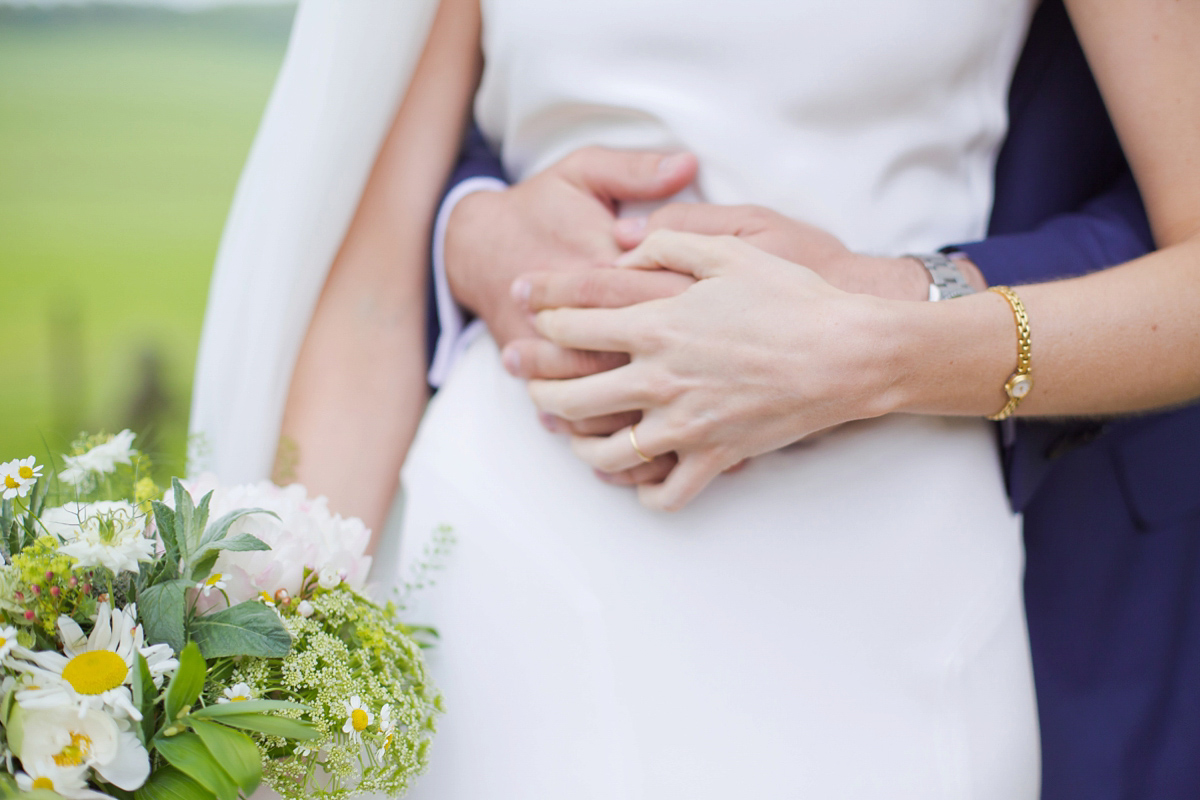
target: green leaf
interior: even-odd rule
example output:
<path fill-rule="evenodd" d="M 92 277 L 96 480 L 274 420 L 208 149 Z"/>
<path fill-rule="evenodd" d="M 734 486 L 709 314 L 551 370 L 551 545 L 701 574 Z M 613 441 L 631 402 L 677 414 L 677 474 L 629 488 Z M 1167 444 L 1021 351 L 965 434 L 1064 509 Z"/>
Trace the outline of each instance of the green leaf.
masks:
<path fill-rule="evenodd" d="M 237 551 L 263 551 L 272 549 L 266 543 L 251 534 L 243 533 L 234 537 L 203 543 L 191 572 L 192 579 L 197 582 L 205 579 L 211 574 L 218 558 L 220 550 Z"/>
<path fill-rule="evenodd" d="M 219 556 L 219 552 L 215 550 L 206 550 L 204 554 L 198 558 L 194 565 L 190 569 L 190 577 L 193 582 L 198 583 L 209 577 L 212 573 L 214 567 Z"/>
<path fill-rule="evenodd" d="M 143 744 L 154 734 L 154 708 L 158 690 L 154 683 L 146 660 L 140 652 L 135 651 L 135 660 L 132 670 L 132 695 L 134 707 L 138 709 L 143 717 L 141 724 L 136 727 L 136 731 Z"/>
<path fill-rule="evenodd" d="M 230 608 L 194 619 L 191 628 L 191 634 L 206 658 L 245 656 L 280 658 L 287 654 L 291 647 L 291 637 L 273 609 L 257 601 L 246 601 Z"/>
<path fill-rule="evenodd" d="M 246 700 L 233 702 L 213 704 L 191 712 L 190 718 L 217 719 L 232 715 L 254 714 L 274 710 L 297 710 L 308 711 L 308 707 L 301 704 L 286 701 L 266 700 Z"/>
<path fill-rule="evenodd" d="M 168 643 L 175 652 L 180 652 L 186 642 L 186 632 L 185 625 L 187 609 L 185 592 L 195 584 L 189 581 L 177 579 L 155 584 L 142 590 L 138 597 L 138 610 L 143 622 L 146 641 L 151 644 Z"/>
<path fill-rule="evenodd" d="M 192 523 L 194 528 L 197 532 L 204 531 L 208 522 L 210 502 L 214 492 L 210 491 L 202 497 L 200 503 L 196 506 Z"/>
<path fill-rule="evenodd" d="M 155 749 L 168 763 L 189 776 L 221 800 L 238 800 L 238 786 L 230 775 L 207 748 L 202 740 L 197 734 L 184 732 L 170 737 L 159 736 L 154 739 Z"/>
<path fill-rule="evenodd" d="M 185 561 L 189 560 L 198 540 L 198 532 L 194 529 L 195 509 L 191 497 L 178 478 L 172 478 L 175 504 L 175 529 L 177 541 L 182 557 Z"/>
<path fill-rule="evenodd" d="M 215 520 L 204 532 L 202 537 L 198 542 L 197 552 L 202 548 L 219 541 L 223 540 L 234 523 L 244 516 L 262 513 L 278 518 L 275 513 L 261 508 L 247 508 L 232 511 Z"/>
<path fill-rule="evenodd" d="M 179 770 L 171 766 L 165 766 L 153 771 L 146 783 L 135 792 L 136 800 L 214 800 L 214 794 Z"/>
<path fill-rule="evenodd" d="M 258 787 L 262 777 L 261 757 L 258 748 L 249 736 L 233 729 L 209 720 L 192 718 L 189 722 L 191 729 L 199 736 L 209 751 L 244 792 L 248 795 Z"/>
<path fill-rule="evenodd" d="M 234 714 L 220 717 L 220 722 L 229 726 L 294 740 L 310 740 L 318 738 L 319 734 L 310 724 L 299 720 L 262 714 Z"/>
<path fill-rule="evenodd" d="M 271 550 L 270 546 L 257 537 L 246 532 L 233 537 L 210 543 L 207 547 L 213 550 L 242 551 L 262 551 Z"/>
<path fill-rule="evenodd" d="M 173 564 L 177 565 L 181 558 L 181 554 L 177 536 L 175 512 L 164 503 L 156 500 L 152 502 L 157 531 L 164 544 L 166 560 Z"/>
<path fill-rule="evenodd" d="M 179 653 L 179 666 L 169 685 L 166 697 L 166 710 L 168 723 L 175 721 L 184 709 L 195 704 L 203 688 L 207 668 L 200 649 L 195 642 L 191 642 Z"/>

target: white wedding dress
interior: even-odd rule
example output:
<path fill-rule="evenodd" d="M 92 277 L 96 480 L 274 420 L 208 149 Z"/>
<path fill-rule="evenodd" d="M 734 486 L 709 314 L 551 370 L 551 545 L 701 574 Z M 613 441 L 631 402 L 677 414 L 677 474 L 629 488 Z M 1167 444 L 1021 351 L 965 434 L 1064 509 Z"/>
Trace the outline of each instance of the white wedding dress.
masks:
<path fill-rule="evenodd" d="M 1036 798 L 1040 776 L 1036 716 L 1021 596 L 1022 554 L 1019 523 L 1005 501 L 993 431 L 984 421 L 899 416 L 849 425 L 815 441 L 756 459 L 741 473 L 722 476 L 686 510 L 672 515 L 643 510 L 630 490 L 603 485 L 560 439 L 539 427 L 522 383 L 503 372 L 492 340 L 482 337 L 468 349 L 430 406 L 403 472 L 407 501 L 401 547 L 407 569 L 438 525 L 452 525 L 457 541 L 444 570 L 413 613 L 443 634 L 429 658 L 448 707 L 416 800 L 706 800 L 798 798 Z M 697 194 L 710 203 L 758 203 L 828 229 L 854 249 L 899 255 L 981 236 L 989 213 L 995 152 L 1005 130 L 1007 87 L 1031 9 L 1028 0 L 739 0 L 483 0 L 485 68 L 476 115 L 515 179 L 529 176 L 583 145 L 689 149 L 701 159 Z"/>

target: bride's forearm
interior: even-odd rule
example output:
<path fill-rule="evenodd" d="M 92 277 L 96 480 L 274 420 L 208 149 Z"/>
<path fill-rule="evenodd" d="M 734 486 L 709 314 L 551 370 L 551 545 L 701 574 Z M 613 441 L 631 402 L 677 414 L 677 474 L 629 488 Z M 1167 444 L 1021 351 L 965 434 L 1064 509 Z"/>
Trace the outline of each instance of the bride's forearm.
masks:
<path fill-rule="evenodd" d="M 1017 414 L 1028 416 L 1100 416 L 1145 411 L 1187 402 L 1200 396 L 1200 236 L 1122 266 L 1080 278 L 1016 288 L 1029 314 L 1032 337 L 1033 390 L 1018 407 Z M 891 362 L 884 374 L 891 409 L 924 413 L 983 415 L 996 413 L 1007 400 L 1002 386 L 1016 368 L 1017 337 L 1013 311 L 1002 296 L 990 292 L 937 304 L 888 304 L 883 312 Z"/>
<path fill-rule="evenodd" d="M 328 496 L 332 510 L 361 517 L 375 532 L 381 529 L 398 484 L 398 474 L 426 401 L 424 345 L 427 259 L 430 229 L 439 193 L 452 167 L 480 69 L 478 4 L 472 0 L 441 0 L 423 55 L 371 173 L 358 209 L 324 287 L 294 370 L 284 416 L 276 479 L 302 481 L 314 493 Z"/>

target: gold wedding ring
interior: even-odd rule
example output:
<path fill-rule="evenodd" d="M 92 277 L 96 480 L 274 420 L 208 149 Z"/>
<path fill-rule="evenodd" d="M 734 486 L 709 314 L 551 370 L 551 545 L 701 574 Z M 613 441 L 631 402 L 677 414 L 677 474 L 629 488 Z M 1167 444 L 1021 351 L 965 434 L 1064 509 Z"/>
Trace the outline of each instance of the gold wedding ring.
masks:
<path fill-rule="evenodd" d="M 654 459 L 647 456 L 640 448 L 637 441 L 635 430 L 636 425 L 631 425 L 629 429 L 629 436 L 630 442 L 634 451 L 641 460 L 645 463 L 651 463 Z"/>

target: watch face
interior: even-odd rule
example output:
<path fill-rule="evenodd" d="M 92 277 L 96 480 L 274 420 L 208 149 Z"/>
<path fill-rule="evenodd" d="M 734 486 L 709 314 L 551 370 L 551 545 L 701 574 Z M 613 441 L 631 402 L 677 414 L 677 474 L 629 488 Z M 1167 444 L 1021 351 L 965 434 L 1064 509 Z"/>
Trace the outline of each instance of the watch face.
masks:
<path fill-rule="evenodd" d="M 1019 399 L 1023 398 L 1031 391 L 1033 384 L 1031 376 L 1027 375 L 1016 375 L 1011 378 L 1006 388 L 1009 395 L 1014 398 Z"/>

